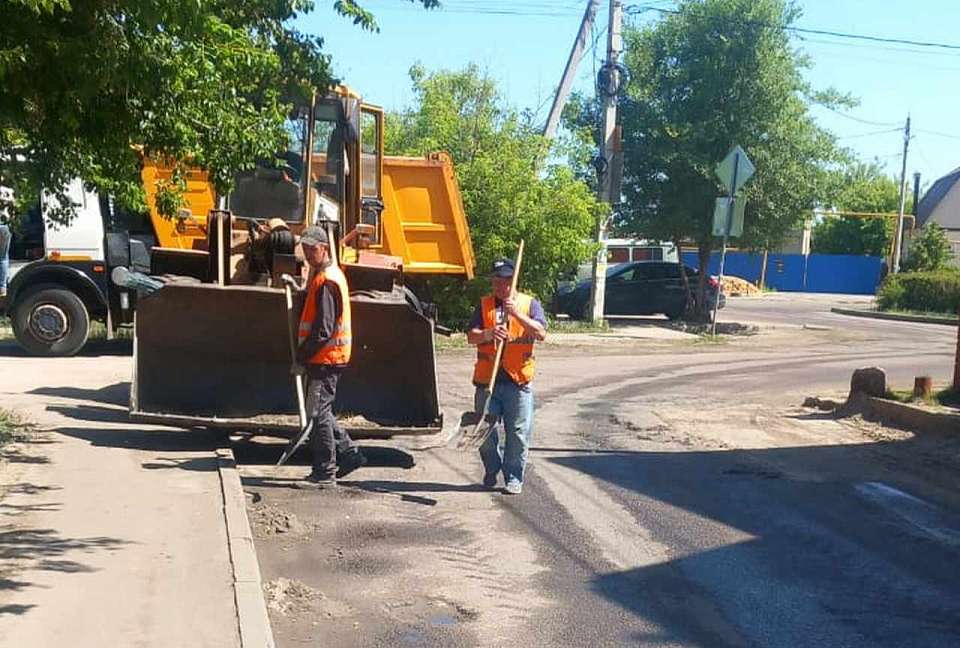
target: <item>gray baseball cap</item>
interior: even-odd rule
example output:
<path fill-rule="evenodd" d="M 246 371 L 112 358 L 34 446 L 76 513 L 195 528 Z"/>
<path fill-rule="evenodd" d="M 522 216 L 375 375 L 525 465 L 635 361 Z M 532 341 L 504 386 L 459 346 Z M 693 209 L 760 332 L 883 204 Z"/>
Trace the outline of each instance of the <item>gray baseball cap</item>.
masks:
<path fill-rule="evenodd" d="M 328 245 L 329 243 L 328 235 L 322 227 L 316 226 L 309 226 L 304 231 L 300 239 L 301 244 L 304 245 L 313 247 L 321 245 Z"/>

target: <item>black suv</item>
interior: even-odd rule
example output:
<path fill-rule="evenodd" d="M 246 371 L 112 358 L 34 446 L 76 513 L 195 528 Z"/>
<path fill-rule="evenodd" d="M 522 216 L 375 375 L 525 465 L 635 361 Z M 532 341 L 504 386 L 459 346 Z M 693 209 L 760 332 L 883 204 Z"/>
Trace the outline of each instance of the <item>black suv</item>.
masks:
<path fill-rule="evenodd" d="M 650 315 L 663 313 L 672 319 L 680 318 L 685 310 L 686 298 L 678 264 L 674 262 L 643 261 L 612 266 L 607 270 L 604 315 L 609 316 L 614 315 Z M 560 287 L 554 298 L 554 313 L 565 313 L 577 319 L 584 319 L 587 312 L 592 279 L 588 279 L 577 284 Z M 707 297 L 710 304 L 717 298 L 718 279 L 710 275 L 707 286 Z M 699 280 L 699 271 L 688 266 L 684 266 L 689 281 L 694 290 Z M 720 293 L 720 307 L 725 306 L 725 296 Z"/>

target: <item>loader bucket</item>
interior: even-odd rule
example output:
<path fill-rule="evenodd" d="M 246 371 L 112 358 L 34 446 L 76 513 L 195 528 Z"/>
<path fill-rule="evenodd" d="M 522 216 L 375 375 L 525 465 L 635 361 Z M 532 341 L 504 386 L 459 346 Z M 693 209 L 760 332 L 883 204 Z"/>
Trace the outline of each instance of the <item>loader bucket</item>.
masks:
<path fill-rule="evenodd" d="M 240 430 L 293 430 L 298 428 L 296 394 L 293 384 L 284 293 L 275 288 L 187 283 L 172 283 L 137 302 L 134 376 L 131 391 L 131 415 L 138 419 L 187 426 L 214 426 Z M 352 296 L 353 320 L 353 360 L 341 379 L 335 409 L 350 429 L 375 435 L 435 433 L 441 426 L 434 353 L 432 322 L 409 306 L 401 293 L 366 293 Z"/>

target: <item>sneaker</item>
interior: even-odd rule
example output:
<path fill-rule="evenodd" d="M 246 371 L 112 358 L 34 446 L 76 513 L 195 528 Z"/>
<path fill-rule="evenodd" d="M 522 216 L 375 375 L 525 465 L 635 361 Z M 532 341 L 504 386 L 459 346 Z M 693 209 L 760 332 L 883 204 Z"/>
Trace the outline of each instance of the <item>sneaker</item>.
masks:
<path fill-rule="evenodd" d="M 292 484 L 295 488 L 303 490 L 321 490 L 337 486 L 336 477 L 329 477 L 317 476 L 312 474 Z"/>
<path fill-rule="evenodd" d="M 518 495 L 522 493 L 522 482 L 511 482 L 506 485 L 504 491 L 507 494 L 514 495 Z"/>
<path fill-rule="evenodd" d="M 338 458 L 338 470 L 336 474 L 336 478 L 341 478 L 361 467 L 367 465 L 368 461 L 360 450 L 354 450 Z"/>
<path fill-rule="evenodd" d="M 496 473 L 492 474 L 484 475 L 482 482 L 483 489 L 492 490 L 495 488 L 497 483 L 497 475 Z"/>

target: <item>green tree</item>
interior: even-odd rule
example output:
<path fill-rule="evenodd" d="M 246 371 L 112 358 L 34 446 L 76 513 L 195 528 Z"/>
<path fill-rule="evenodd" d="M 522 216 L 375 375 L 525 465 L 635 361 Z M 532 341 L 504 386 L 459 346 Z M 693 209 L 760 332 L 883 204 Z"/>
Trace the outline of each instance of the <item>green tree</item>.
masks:
<path fill-rule="evenodd" d="M 628 28 L 625 33 L 626 65 L 632 79 L 621 109 L 625 151 L 624 204 L 615 224 L 619 229 L 659 240 L 692 241 L 698 248 L 701 267 L 706 267 L 711 252 L 719 244 L 711 232 L 714 201 L 724 192 L 713 170 L 734 144 L 742 145 L 757 168 L 756 175 L 741 193 L 747 202 L 744 234 L 737 243 L 743 247 L 758 249 L 777 245 L 815 204 L 827 181 L 825 166 L 842 158 L 830 134 L 818 127 L 807 110 L 813 99 L 832 105 L 851 102 L 834 92 L 815 94 L 800 74 L 808 62 L 797 52 L 783 28 L 793 23 L 799 14 L 794 5 L 784 0 L 680 0 L 677 10 L 651 26 Z M 704 272 L 689 314 L 703 317 L 706 309 Z"/>
<path fill-rule="evenodd" d="M 321 37 L 300 32 L 290 22 L 315 6 L 311 0 L 8 0 L 0 5 L 0 182 L 28 194 L 28 187 L 57 188 L 76 176 L 132 207 L 142 207 L 144 195 L 139 179 L 139 145 L 145 154 L 189 162 L 210 171 L 219 191 L 227 189 L 236 172 L 252 165 L 256 159 L 270 158 L 283 143 L 283 122 L 293 102 L 331 83 L 329 59 L 321 50 Z M 334 7 L 366 28 L 376 29 L 372 16 L 353 0 L 339 0 Z M 174 199 L 164 201 L 170 211 L 176 209 L 180 185 L 176 182 L 164 188 Z M 426 6 L 436 6 L 436 0 L 418 0 Z"/>
<path fill-rule="evenodd" d="M 915 240 L 910 244 L 907 259 L 903 262 L 902 267 L 905 271 L 924 272 L 941 270 L 946 267 L 952 257 L 950 244 L 945 232 L 937 223 L 930 222 L 924 226 Z"/>
<path fill-rule="evenodd" d="M 840 211 L 893 214 L 897 212 L 899 205 L 899 190 L 897 181 L 886 175 L 878 164 L 857 163 L 831 173 L 831 181 L 834 185 L 831 206 Z M 815 253 L 884 256 L 888 254 L 895 228 L 895 220 L 891 218 L 826 217 L 814 226 L 812 248 Z"/>
<path fill-rule="evenodd" d="M 484 273 L 497 256 L 514 256 L 520 239 L 526 240 L 521 282 L 523 289 L 545 300 L 551 297 L 560 274 L 588 257 L 592 248 L 588 238 L 602 210 L 586 183 L 578 180 L 567 166 L 549 163 L 549 146 L 532 124 L 503 100 L 494 82 L 473 65 L 459 71 L 427 72 L 417 65 L 410 71 L 415 98 L 413 106 L 387 118 L 386 147 L 389 154 L 420 155 L 433 151 L 446 151 L 453 159 L 464 202 L 480 272 Z M 445 321 L 459 323 L 469 315 L 479 292 L 488 289 L 488 279 L 480 277 L 465 291 L 461 285 L 442 281 L 434 282 L 432 288 Z"/>

